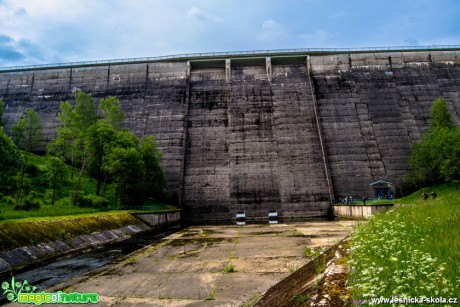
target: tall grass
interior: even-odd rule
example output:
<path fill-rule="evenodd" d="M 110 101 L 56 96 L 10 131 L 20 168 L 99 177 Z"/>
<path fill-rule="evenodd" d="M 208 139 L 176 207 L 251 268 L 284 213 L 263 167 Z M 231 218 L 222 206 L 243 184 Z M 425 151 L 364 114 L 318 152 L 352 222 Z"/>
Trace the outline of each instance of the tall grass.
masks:
<path fill-rule="evenodd" d="M 436 200 L 421 200 L 419 191 L 408 197 L 398 200 L 399 205 L 390 211 L 373 217 L 366 222 L 359 224 L 352 234 L 353 247 L 350 252 L 350 265 L 351 271 L 350 286 L 354 299 L 367 299 L 375 297 L 418 297 L 422 296 L 431 297 L 460 297 L 460 272 L 459 268 L 460 258 L 460 190 L 442 185 L 432 188 L 439 195 Z M 425 191 L 430 193 L 432 189 Z"/>

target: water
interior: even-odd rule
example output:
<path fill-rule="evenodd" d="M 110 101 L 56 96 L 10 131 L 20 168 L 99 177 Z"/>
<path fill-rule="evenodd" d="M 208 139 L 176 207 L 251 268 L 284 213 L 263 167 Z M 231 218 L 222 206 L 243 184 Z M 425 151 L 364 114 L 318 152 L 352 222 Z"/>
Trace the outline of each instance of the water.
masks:
<path fill-rule="evenodd" d="M 27 280 L 30 285 L 37 287 L 36 293 L 60 283 L 81 275 L 112 262 L 115 262 L 122 256 L 159 241 L 166 236 L 179 230 L 179 225 L 160 232 L 156 231 L 149 231 L 134 236 L 126 240 L 95 248 L 95 249 L 55 260 L 51 263 L 46 264 L 21 272 L 13 274 L 16 281 L 22 281 Z M 0 274 L 0 283 L 11 280 L 10 273 Z M 1 296 L 0 299 L 0 305 L 9 302 Z"/>

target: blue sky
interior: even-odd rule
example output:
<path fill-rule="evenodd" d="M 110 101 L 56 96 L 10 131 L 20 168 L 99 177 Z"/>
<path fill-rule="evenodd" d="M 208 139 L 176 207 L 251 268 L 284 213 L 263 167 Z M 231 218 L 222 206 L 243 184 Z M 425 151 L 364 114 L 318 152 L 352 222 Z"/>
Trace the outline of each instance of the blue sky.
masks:
<path fill-rule="evenodd" d="M 341 48 L 431 45 L 460 45 L 460 0 L 362 0 L 358 1 L 320 0 L 170 0 L 161 1 L 151 0 L 0 0 L 0 67 L 8 66 L 143 57 L 201 52 L 299 48 Z"/>

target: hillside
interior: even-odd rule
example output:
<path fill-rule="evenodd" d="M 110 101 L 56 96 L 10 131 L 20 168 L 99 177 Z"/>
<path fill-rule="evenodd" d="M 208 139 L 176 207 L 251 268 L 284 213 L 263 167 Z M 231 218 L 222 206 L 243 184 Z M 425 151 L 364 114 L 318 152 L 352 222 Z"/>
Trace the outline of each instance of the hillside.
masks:
<path fill-rule="evenodd" d="M 64 183 L 58 190 L 56 203 L 51 206 L 51 190 L 48 186 L 44 178 L 44 172 L 45 158 L 32 154 L 27 154 L 27 163 L 26 172 L 28 179 L 28 206 L 21 208 L 27 210 L 19 210 L 15 200 L 14 195 L 7 195 L 0 199 L 0 222 L 17 219 L 41 217 L 46 217 L 70 215 L 121 209 L 121 204 L 115 204 L 115 187 L 109 183 L 102 191 L 100 197 L 95 196 L 96 182 L 89 177 L 84 175 L 82 179 L 82 192 L 86 200 L 91 199 L 91 201 L 86 202 L 85 206 L 73 206 L 70 196 L 72 189 L 74 188 L 78 178 L 78 170 L 74 169 L 73 179 L 72 176 L 72 167 L 66 165 L 65 170 Z M 158 203 L 152 202 L 144 204 L 144 208 L 151 210 L 162 210 L 174 208 L 174 207 Z"/>
<path fill-rule="evenodd" d="M 436 199 L 421 200 L 421 190 L 399 200 L 395 208 L 385 213 L 377 215 L 365 223 L 361 223 L 354 232 L 352 236 L 353 246 L 350 251 L 351 287 L 355 299 L 368 299 L 378 297 L 385 297 L 389 298 L 395 295 L 399 297 L 460 297 L 460 290 L 458 286 L 460 282 L 460 272 L 458 264 L 460 260 L 460 243 L 458 239 L 460 235 L 460 190 L 454 186 L 440 185 L 424 189 L 428 195 L 433 191 L 438 195 Z"/>

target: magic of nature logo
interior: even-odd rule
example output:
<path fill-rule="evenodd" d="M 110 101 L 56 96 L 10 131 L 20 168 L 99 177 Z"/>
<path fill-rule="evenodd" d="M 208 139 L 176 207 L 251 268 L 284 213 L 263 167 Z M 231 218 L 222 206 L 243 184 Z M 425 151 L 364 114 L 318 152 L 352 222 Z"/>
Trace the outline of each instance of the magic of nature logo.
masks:
<path fill-rule="evenodd" d="M 65 293 L 61 291 L 57 292 L 48 292 L 42 291 L 36 293 L 37 287 L 29 284 L 27 280 L 22 281 L 24 282 L 16 281 L 14 277 L 12 277 L 11 282 L 6 281 L 1 284 L 3 294 L 10 302 L 17 302 L 21 304 L 33 304 L 37 305 L 46 304 L 86 304 L 91 303 L 95 304 L 99 302 L 99 293 L 81 293 L 77 292 Z"/>

